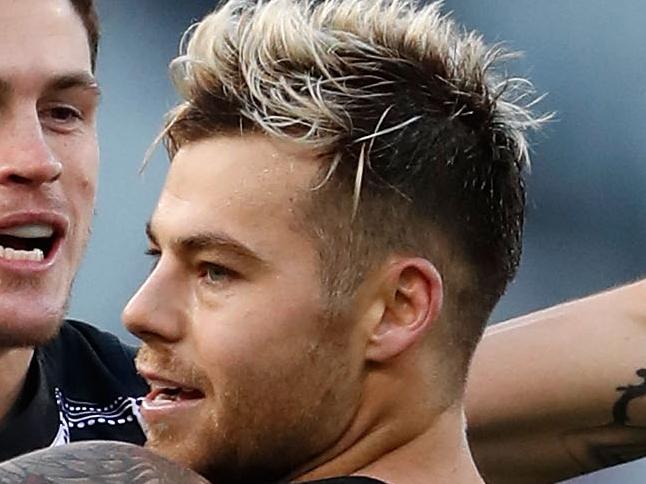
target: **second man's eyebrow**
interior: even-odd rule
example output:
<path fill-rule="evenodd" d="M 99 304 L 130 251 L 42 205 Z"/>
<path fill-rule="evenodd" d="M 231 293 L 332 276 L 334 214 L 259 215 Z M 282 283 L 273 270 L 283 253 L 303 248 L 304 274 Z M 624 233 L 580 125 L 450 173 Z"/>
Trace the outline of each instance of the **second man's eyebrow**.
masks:
<path fill-rule="evenodd" d="M 82 72 L 64 74 L 55 77 L 48 81 L 46 86 L 46 90 L 51 91 L 59 91 L 78 88 L 80 89 L 94 91 L 99 96 L 101 92 L 98 83 L 95 77 L 89 73 L 84 71 Z"/>
<path fill-rule="evenodd" d="M 79 89 L 92 92 L 98 97 L 102 93 L 96 79 L 90 72 L 81 71 L 58 75 L 47 81 L 44 92 L 50 92 L 63 91 L 69 89 Z M 13 86 L 7 80 L 0 78 L 0 108 L 6 104 L 14 91 Z"/>

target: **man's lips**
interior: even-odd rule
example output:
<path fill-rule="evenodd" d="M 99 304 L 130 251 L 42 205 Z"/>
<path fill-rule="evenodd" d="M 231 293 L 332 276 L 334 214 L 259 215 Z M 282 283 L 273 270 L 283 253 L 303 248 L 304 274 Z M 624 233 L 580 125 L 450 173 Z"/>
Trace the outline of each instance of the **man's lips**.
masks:
<path fill-rule="evenodd" d="M 58 236 L 65 236 L 69 228 L 69 219 L 59 212 L 43 210 L 37 211 L 24 211 L 11 213 L 0 217 L 0 230 L 22 225 L 33 225 L 37 224 L 50 225 Z"/>
<path fill-rule="evenodd" d="M 160 376 L 150 371 L 139 369 L 139 372 L 149 384 L 150 388 L 150 392 L 146 396 L 142 404 L 142 413 L 145 419 L 149 424 L 169 417 L 174 413 L 191 409 L 201 402 L 205 397 L 204 393 L 199 389 L 190 386 L 180 381 Z"/>
<path fill-rule="evenodd" d="M 34 272 L 45 270 L 53 264 L 67 234 L 70 226 L 69 219 L 60 213 L 51 211 L 22 211 L 4 215 L 0 219 L 0 265 L 6 269 L 21 271 Z"/>

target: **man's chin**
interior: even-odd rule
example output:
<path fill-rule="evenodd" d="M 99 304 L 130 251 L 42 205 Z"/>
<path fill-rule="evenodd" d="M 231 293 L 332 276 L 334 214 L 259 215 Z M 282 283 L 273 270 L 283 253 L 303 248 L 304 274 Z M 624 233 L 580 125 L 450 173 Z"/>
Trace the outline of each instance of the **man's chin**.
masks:
<path fill-rule="evenodd" d="M 178 437 L 176 432 L 169 426 L 157 424 L 152 428 L 148 428 L 146 433 L 147 439 L 145 444 L 145 448 L 161 456 L 182 466 L 190 469 L 206 477 L 211 463 L 211 458 L 215 458 L 219 453 L 217 449 L 202 440 L 197 433 L 193 435 L 193 439 L 187 438 L 186 436 Z"/>
<path fill-rule="evenodd" d="M 15 314 L 14 318 L 0 319 L 0 348 L 11 348 L 40 346 L 52 340 L 58 333 L 62 324 L 64 313 L 62 310 L 60 313 L 51 313 L 42 315 L 40 317 L 30 314 Z"/>
<path fill-rule="evenodd" d="M 187 467 L 191 467 L 193 463 L 191 457 L 190 445 L 186 441 L 186 439 L 176 437 L 174 432 L 169 426 L 161 424 L 156 424 L 151 427 L 147 427 L 145 448 L 163 457 Z"/>
<path fill-rule="evenodd" d="M 286 466 L 278 466 L 272 461 L 267 461 L 263 458 L 259 460 L 253 454 L 245 454 L 240 447 L 234 445 L 236 437 L 231 434 L 220 446 L 214 436 L 206 436 L 197 432 L 188 432 L 179 437 L 177 431 L 169 426 L 161 426 L 157 424 L 151 432 L 147 432 L 148 440 L 144 446 L 149 450 L 175 463 L 192 470 L 211 482 L 225 482 L 229 484 L 257 484 L 269 482 L 283 482 L 284 473 L 276 471 Z M 259 454 L 263 456 L 269 452 L 267 446 L 262 446 L 257 449 L 266 449 Z"/>
<path fill-rule="evenodd" d="M 63 291 L 61 287 L 52 287 L 52 284 L 34 285 L 21 284 L 14 287 L 0 287 L 0 294 L 4 295 L 0 301 L 0 348 L 40 346 L 52 340 L 58 333 L 68 308 L 69 296 L 69 290 Z"/>

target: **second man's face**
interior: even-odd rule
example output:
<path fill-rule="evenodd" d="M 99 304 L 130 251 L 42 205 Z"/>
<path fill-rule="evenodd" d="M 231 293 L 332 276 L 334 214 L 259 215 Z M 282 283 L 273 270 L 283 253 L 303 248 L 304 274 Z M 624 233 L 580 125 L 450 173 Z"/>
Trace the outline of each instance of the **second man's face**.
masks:
<path fill-rule="evenodd" d="M 92 72 L 87 34 L 81 20 L 68 0 L 0 0 L 0 295 L 0 348 L 42 343 L 54 334 L 64 314 L 67 298 L 88 237 L 95 197 L 98 157 L 95 122 L 98 93 Z"/>
<path fill-rule="evenodd" d="M 346 429 L 360 402 L 359 381 L 363 367 L 359 330 L 348 322 L 328 317 L 324 307 L 317 251 L 302 227 L 299 203 L 307 196 L 319 163 L 301 152 L 259 136 L 215 138 L 185 146 L 173 160 L 165 186 L 149 228 L 151 252 L 157 260 L 151 274 L 124 312 L 127 328 L 145 341 L 136 365 L 152 387 L 141 412 L 149 425 L 148 446 L 205 474 L 229 482 L 265 482 L 303 467 L 334 445 Z"/>

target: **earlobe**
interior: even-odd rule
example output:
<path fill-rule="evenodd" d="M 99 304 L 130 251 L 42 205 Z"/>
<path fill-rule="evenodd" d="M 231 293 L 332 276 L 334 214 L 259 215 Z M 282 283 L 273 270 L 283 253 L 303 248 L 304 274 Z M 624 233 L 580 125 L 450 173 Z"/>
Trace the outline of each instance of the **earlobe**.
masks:
<path fill-rule="evenodd" d="M 423 339 L 440 313 L 443 294 L 442 281 L 438 271 L 429 261 L 419 258 L 407 258 L 390 266 L 383 282 L 382 293 L 383 301 L 381 317 L 371 332 L 366 354 L 367 359 L 374 362 L 382 362 L 399 355 Z"/>

